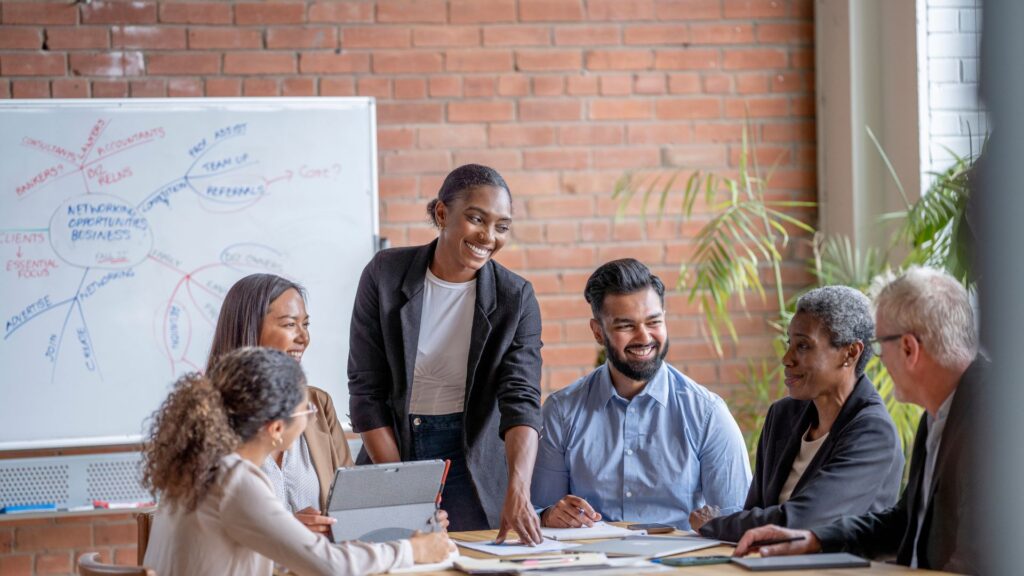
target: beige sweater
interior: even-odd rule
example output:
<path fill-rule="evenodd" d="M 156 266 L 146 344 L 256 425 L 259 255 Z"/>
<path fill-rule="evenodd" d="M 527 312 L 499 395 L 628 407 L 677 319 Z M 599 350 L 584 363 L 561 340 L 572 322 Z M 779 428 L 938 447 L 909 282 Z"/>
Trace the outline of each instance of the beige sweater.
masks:
<path fill-rule="evenodd" d="M 162 576 L 213 574 L 271 575 L 274 562 L 302 575 L 352 575 L 385 572 L 393 568 L 410 566 L 413 562 L 412 548 L 409 540 L 380 544 L 349 542 L 336 545 L 323 536 L 312 533 L 293 516 L 274 495 L 270 482 L 258 467 L 233 453 L 223 458 L 218 480 L 195 511 L 188 513 L 181 509 L 160 508 L 155 516 L 144 563 Z"/>

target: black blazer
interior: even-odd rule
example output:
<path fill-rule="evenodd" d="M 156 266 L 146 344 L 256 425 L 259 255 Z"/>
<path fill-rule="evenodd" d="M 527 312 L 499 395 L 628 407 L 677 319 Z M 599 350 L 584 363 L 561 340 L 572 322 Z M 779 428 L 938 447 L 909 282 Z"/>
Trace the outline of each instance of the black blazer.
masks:
<path fill-rule="evenodd" d="M 737 542 L 746 530 L 768 524 L 804 529 L 834 521 L 844 515 L 881 511 L 893 505 L 898 497 L 904 462 L 899 436 L 883 401 L 868 378 L 862 374 L 841 409 L 827 437 L 797 483 L 788 501 L 780 506 L 779 497 L 801 447 L 801 438 L 808 428 L 819 420 L 814 402 L 784 398 L 770 406 L 760 437 L 754 476 L 742 511 L 710 520 L 700 531 L 703 536 Z"/>
<path fill-rule="evenodd" d="M 491 260 L 477 274 L 476 301 L 468 363 L 463 428 L 467 463 L 481 503 L 492 528 L 497 527 L 507 487 L 507 467 L 503 439 L 506 429 L 524 424 L 540 431 L 541 316 L 531 283 Z M 351 421 L 356 432 L 388 426 L 394 430 L 402 460 L 412 459 L 412 442 L 409 418 L 409 406 L 422 312 L 424 279 L 436 246 L 436 240 L 428 245 L 380 251 L 365 268 L 360 279 L 351 323 L 348 368 Z M 364 448 L 356 462 L 369 463 Z"/>
<path fill-rule="evenodd" d="M 931 496 L 922 525 L 923 533 L 918 543 L 918 567 L 969 574 L 981 573 L 980 531 L 975 513 L 978 509 L 974 447 L 976 430 L 972 423 L 977 421 L 980 395 L 987 369 L 987 361 L 977 358 L 962 376 L 956 390 L 941 439 L 931 486 Z M 926 413 L 921 419 L 911 459 L 908 485 L 897 505 L 882 512 L 843 518 L 835 523 L 812 530 L 820 540 L 824 551 L 847 551 L 871 557 L 895 554 L 898 564 L 910 565 L 918 523 L 917 518 L 926 457 L 927 419 Z"/>

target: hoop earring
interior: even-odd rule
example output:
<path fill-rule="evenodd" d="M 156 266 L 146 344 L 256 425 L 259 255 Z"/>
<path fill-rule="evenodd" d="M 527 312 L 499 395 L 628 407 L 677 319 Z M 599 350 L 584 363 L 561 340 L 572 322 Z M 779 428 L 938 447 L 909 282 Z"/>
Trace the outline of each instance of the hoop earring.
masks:
<path fill-rule="evenodd" d="M 276 449 L 276 448 L 280 447 L 283 442 L 282 438 L 280 437 L 274 437 L 272 441 L 272 447 Z"/>

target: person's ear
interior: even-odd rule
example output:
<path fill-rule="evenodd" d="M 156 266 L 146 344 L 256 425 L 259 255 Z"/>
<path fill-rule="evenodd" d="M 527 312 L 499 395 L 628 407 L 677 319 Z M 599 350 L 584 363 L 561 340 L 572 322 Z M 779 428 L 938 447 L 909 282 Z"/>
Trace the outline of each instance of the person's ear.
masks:
<path fill-rule="evenodd" d="M 272 446 L 276 449 L 280 448 L 283 443 L 283 436 L 286 426 L 283 419 L 277 419 L 267 424 L 265 430 Z"/>
<path fill-rule="evenodd" d="M 914 334 L 907 333 L 902 336 L 900 342 L 900 349 L 905 358 L 909 366 L 916 366 L 920 359 L 922 351 L 920 342 Z"/>
<path fill-rule="evenodd" d="M 443 230 L 446 226 L 447 214 L 447 208 L 443 201 L 438 200 L 438 201 L 435 205 L 434 211 L 434 215 L 435 221 L 439 229 Z"/>
<path fill-rule="evenodd" d="M 604 336 L 601 324 L 597 319 L 590 319 L 589 324 L 593 334 L 595 340 L 600 346 L 605 346 Z"/>
<path fill-rule="evenodd" d="M 844 362 L 844 366 L 848 364 L 855 367 L 864 351 L 864 343 L 860 341 L 855 341 L 847 347 L 847 357 Z"/>

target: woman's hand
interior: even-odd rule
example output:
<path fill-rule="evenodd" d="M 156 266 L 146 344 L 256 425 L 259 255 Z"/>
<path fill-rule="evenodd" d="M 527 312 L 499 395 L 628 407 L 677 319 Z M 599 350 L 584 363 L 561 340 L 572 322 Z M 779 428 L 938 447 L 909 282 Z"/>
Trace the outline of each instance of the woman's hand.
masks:
<path fill-rule="evenodd" d="M 692 530 L 697 531 L 710 520 L 717 517 L 721 514 L 720 508 L 717 506 L 712 506 L 706 505 L 691 512 L 689 516 L 689 520 Z"/>
<path fill-rule="evenodd" d="M 304 525 L 309 529 L 315 533 L 329 535 L 331 525 L 336 524 L 336 519 L 322 515 L 320 511 L 312 507 L 308 507 L 295 513 L 295 517 Z"/>
<path fill-rule="evenodd" d="M 434 532 L 432 533 L 418 533 L 410 538 L 413 550 L 413 558 L 415 563 L 423 564 L 430 563 L 437 563 L 446 559 L 450 553 L 456 550 L 454 543 L 449 539 L 446 532 Z"/>
<path fill-rule="evenodd" d="M 564 497 L 544 511 L 541 517 L 541 522 L 543 526 L 555 528 L 577 528 L 583 526 L 589 527 L 601 519 L 601 514 L 595 511 L 585 499 L 570 494 Z"/>

